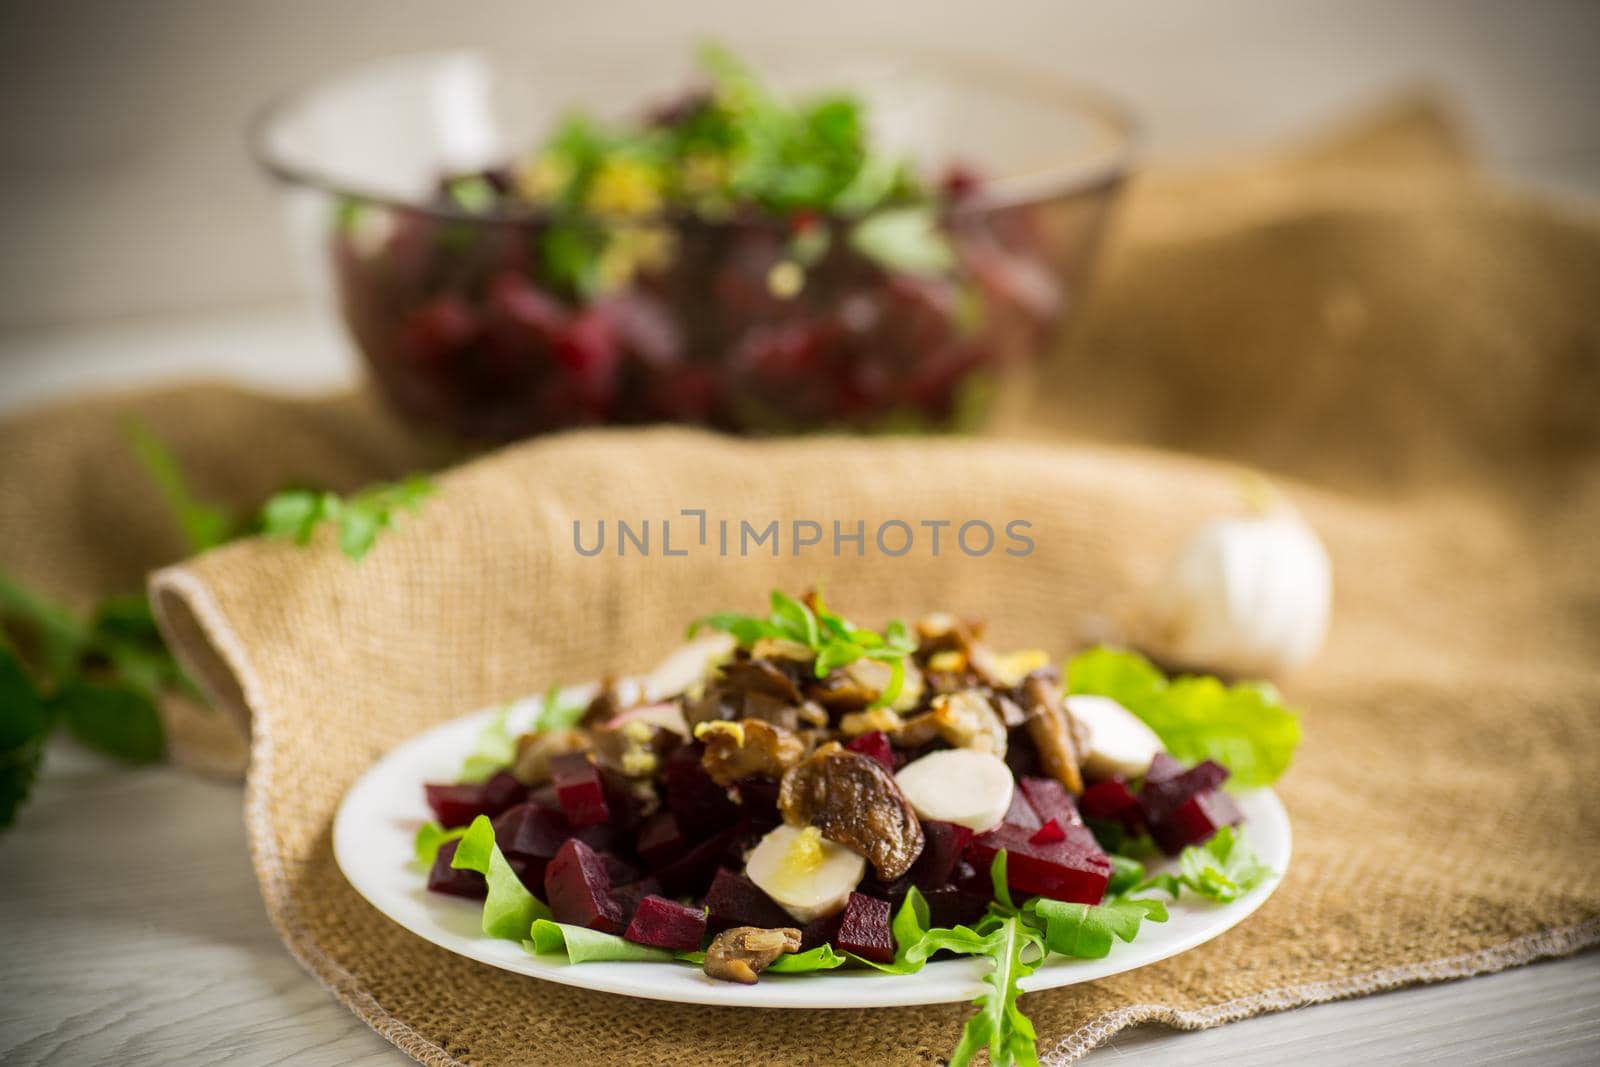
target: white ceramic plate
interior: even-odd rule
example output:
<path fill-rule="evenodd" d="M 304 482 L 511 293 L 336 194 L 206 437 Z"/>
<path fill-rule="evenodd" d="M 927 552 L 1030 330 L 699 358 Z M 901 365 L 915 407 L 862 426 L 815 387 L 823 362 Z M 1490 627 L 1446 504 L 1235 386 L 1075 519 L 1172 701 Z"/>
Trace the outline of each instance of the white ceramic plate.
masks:
<path fill-rule="evenodd" d="M 335 820 L 333 844 L 338 865 L 355 888 L 385 915 L 422 938 L 465 957 L 506 970 L 572 986 L 651 999 L 716 1005 L 776 1008 L 856 1008 L 968 1001 L 978 996 L 987 965 L 981 960 L 961 959 L 931 963 L 916 975 L 892 976 L 862 969 L 802 975 L 766 975 L 753 987 L 716 981 L 689 965 L 651 962 L 589 962 L 573 965 L 558 957 L 530 955 L 516 942 L 486 938 L 479 929 L 481 907 L 478 903 L 426 892 L 424 874 L 413 867 L 413 835 L 431 816 L 423 797 L 422 783 L 453 781 L 483 728 L 499 713 L 491 709 L 458 719 L 412 738 L 379 761 L 346 794 Z M 1251 842 L 1277 876 L 1229 905 L 1184 901 L 1171 906 L 1168 923 L 1145 923 L 1135 943 L 1116 943 L 1108 957 L 1098 961 L 1054 957 L 1021 984 L 1024 990 L 1047 989 L 1098 979 L 1157 962 L 1213 939 L 1245 919 L 1270 896 L 1290 861 L 1291 835 L 1286 812 L 1272 790 L 1261 789 L 1237 795 Z M 513 726 L 531 721 L 540 703 L 535 697 L 512 706 Z M 573 699 L 585 696 L 583 688 L 568 691 Z"/>

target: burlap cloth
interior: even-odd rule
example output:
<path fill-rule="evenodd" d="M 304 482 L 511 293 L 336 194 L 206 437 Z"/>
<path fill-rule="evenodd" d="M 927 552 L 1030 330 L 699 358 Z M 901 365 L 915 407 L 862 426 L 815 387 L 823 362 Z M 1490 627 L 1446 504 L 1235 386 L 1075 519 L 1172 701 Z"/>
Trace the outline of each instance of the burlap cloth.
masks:
<path fill-rule="evenodd" d="M 168 635 L 224 711 L 174 723 L 178 753 L 224 763 L 228 721 L 253 725 L 245 816 L 266 906 L 292 952 L 352 1010 L 422 1062 L 875 1063 L 934 1062 L 951 1049 L 968 1007 L 764 1013 L 655 1004 L 540 983 L 464 961 L 411 936 L 359 900 L 332 862 L 329 823 L 343 790 L 383 751 L 429 725 L 509 696 L 644 665 L 679 639 L 683 620 L 708 609 L 757 605 L 768 587 L 826 583 L 832 601 L 867 620 L 944 606 L 990 616 L 1000 639 L 1066 651 L 1124 616 L 1179 539 L 1203 517 L 1234 508 L 1238 464 L 1267 470 L 1322 532 L 1335 562 L 1337 617 L 1325 654 L 1285 686 L 1305 712 L 1305 747 L 1279 789 L 1295 823 L 1295 859 L 1281 890 L 1244 926 L 1181 957 L 1116 978 L 1024 998 L 1048 1062 L 1068 1062 L 1117 1029 L 1145 1019 L 1198 1028 L 1269 1010 L 1511 966 L 1600 941 L 1600 801 L 1591 782 L 1600 753 L 1600 582 L 1594 548 L 1600 523 L 1600 225 L 1480 183 L 1449 124 L 1427 106 L 1407 106 L 1287 158 L 1213 173 L 1149 177 L 1136 184 L 1079 329 L 1041 382 L 1034 411 L 1010 435 L 1051 440 L 734 442 L 683 431 L 569 435 L 506 450 L 445 474 L 440 495 L 356 567 L 328 547 L 244 542 L 161 572 L 153 584 Z M 245 504 L 288 479 L 344 487 L 434 461 L 363 398 L 279 401 L 216 386 L 62 406 L 0 427 L 0 560 L 43 589 L 80 602 L 182 553 L 175 534 L 115 439 L 117 416 L 137 410 L 175 446 L 203 492 Z M 697 506 L 734 521 L 1030 520 L 1031 556 L 930 554 L 925 540 L 906 557 L 719 555 L 584 558 L 572 549 L 572 521 L 663 519 Z"/>

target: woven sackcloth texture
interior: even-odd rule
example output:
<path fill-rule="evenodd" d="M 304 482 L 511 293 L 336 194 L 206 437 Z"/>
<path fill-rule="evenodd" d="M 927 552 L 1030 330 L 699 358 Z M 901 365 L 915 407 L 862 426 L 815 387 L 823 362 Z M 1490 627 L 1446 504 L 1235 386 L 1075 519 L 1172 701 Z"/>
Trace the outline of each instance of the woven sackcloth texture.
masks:
<path fill-rule="evenodd" d="M 1279 789 L 1295 824 L 1296 858 L 1278 894 L 1244 926 L 1184 956 L 1123 976 L 1024 998 L 1047 1062 L 1068 1062 L 1117 1029 L 1147 1019 L 1189 1028 L 1413 982 L 1464 976 L 1575 950 L 1600 940 L 1600 803 L 1591 776 L 1600 754 L 1600 419 L 1600 226 L 1591 218 L 1502 192 L 1473 176 L 1450 124 L 1419 104 L 1285 158 L 1214 173 L 1151 176 L 1134 184 L 1077 328 L 1040 377 L 1033 409 L 1000 439 L 735 441 L 682 430 L 576 433 L 506 449 L 442 474 L 439 494 L 354 566 L 329 545 L 241 542 L 160 572 L 152 582 L 165 632 L 225 715 L 251 728 L 246 820 L 266 906 L 292 952 L 349 1007 L 407 1053 L 426 1063 L 934 1063 L 951 1049 L 968 1007 L 768 1013 L 655 1004 L 540 983 L 462 960 L 410 936 L 359 899 L 334 866 L 328 832 L 341 793 L 380 753 L 431 724 L 517 694 L 646 665 L 681 638 L 683 620 L 711 609 L 759 606 L 768 587 L 824 583 L 837 606 L 867 622 L 943 607 L 989 616 L 998 642 L 1067 651 L 1124 620 L 1176 544 L 1202 518 L 1236 509 L 1241 468 L 1267 471 L 1326 539 L 1336 569 L 1336 620 L 1323 656 L 1283 685 L 1305 716 L 1305 747 Z M 74 602 L 106 592 L 182 551 L 114 443 L 119 418 L 137 412 L 172 444 L 204 493 L 244 505 L 289 479 L 342 487 L 436 462 L 361 396 L 310 403 L 200 386 L 64 406 L 0 426 L 0 558 L 8 569 Z M 679 557 L 577 553 L 572 522 L 666 520 L 687 507 L 730 519 L 865 523 L 867 553 L 719 556 L 711 547 Z M 926 538 L 900 559 L 879 554 L 869 532 L 889 519 L 1030 522 L 1031 555 L 932 553 Z"/>

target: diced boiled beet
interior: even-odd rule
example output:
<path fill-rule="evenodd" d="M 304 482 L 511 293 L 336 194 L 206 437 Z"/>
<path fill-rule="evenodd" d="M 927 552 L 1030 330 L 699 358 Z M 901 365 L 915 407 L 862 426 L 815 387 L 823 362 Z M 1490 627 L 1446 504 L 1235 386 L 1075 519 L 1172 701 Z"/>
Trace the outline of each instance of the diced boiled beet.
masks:
<path fill-rule="evenodd" d="M 929 890 L 924 893 L 929 909 L 931 927 L 952 927 L 958 925 L 971 925 L 981 918 L 987 909 L 991 894 L 962 888 L 954 885 L 948 885 Z"/>
<path fill-rule="evenodd" d="M 671 811 L 661 811 L 647 819 L 641 826 L 637 834 L 636 849 L 648 868 L 658 869 L 680 856 L 687 850 L 689 844 L 682 834 L 676 817 Z"/>
<path fill-rule="evenodd" d="M 574 830 L 607 822 L 610 813 L 606 798 L 606 787 L 599 770 L 582 752 L 556 756 L 550 760 L 550 772 L 563 813 Z"/>
<path fill-rule="evenodd" d="M 1025 777 L 1018 780 L 1017 786 L 1043 824 L 1053 820 L 1064 826 L 1082 822 L 1078 807 L 1061 783 L 1055 779 L 1036 777 Z"/>
<path fill-rule="evenodd" d="M 1169 855 L 1175 855 L 1188 846 L 1208 840 L 1222 825 L 1234 825 L 1242 821 L 1243 816 L 1232 798 L 1220 790 L 1213 789 L 1201 792 L 1187 798 L 1150 825 L 1151 836 L 1160 848 Z"/>
<path fill-rule="evenodd" d="M 1043 821 L 1021 789 L 1014 789 L 1009 808 L 1002 823 L 1034 830 L 1041 826 Z"/>
<path fill-rule="evenodd" d="M 909 872 L 910 882 L 925 890 L 949 883 L 956 866 L 973 834 L 972 829 L 957 824 L 933 820 L 923 821 L 924 849 Z"/>
<path fill-rule="evenodd" d="M 834 934 L 837 923 L 837 915 L 828 915 L 814 919 L 801 928 L 801 951 L 807 951 L 829 943 Z"/>
<path fill-rule="evenodd" d="M 966 891 L 982 895 L 986 901 L 992 898 L 992 878 L 988 865 L 980 869 L 963 854 L 963 858 L 957 864 L 951 878 L 951 884 Z"/>
<path fill-rule="evenodd" d="M 704 938 L 707 925 L 706 915 L 702 910 L 686 906 L 657 895 L 647 895 L 640 901 L 623 935 L 626 939 L 639 944 L 675 951 L 693 951 L 699 949 Z"/>
<path fill-rule="evenodd" d="M 871 731 L 852 739 L 845 747 L 850 750 L 874 758 L 892 774 L 897 770 L 898 766 L 895 755 L 887 734 L 881 731 Z"/>
<path fill-rule="evenodd" d="M 1159 755 L 1150 770 L 1154 777 L 1147 776 L 1141 790 L 1140 799 L 1144 818 L 1152 823 L 1161 819 L 1170 811 L 1197 794 L 1216 789 L 1226 781 L 1228 774 L 1227 770 L 1213 761 L 1205 760 L 1188 769 L 1172 773 L 1172 767 L 1176 762 Z"/>
<path fill-rule="evenodd" d="M 1066 834 L 1058 821 L 1052 818 L 1047 822 L 1029 838 L 1030 843 L 1037 845 L 1051 844 L 1065 840 Z"/>
<path fill-rule="evenodd" d="M 545 896 L 544 879 L 549 860 L 507 856 L 507 862 L 523 885 L 531 894 L 543 901 Z"/>
<path fill-rule="evenodd" d="M 739 781 L 733 787 L 743 816 L 753 821 L 774 826 L 781 820 L 777 807 L 779 783 L 767 778 L 752 778 Z"/>
<path fill-rule="evenodd" d="M 1087 787 L 1078 803 L 1080 811 L 1086 818 L 1121 824 L 1127 832 L 1137 832 L 1143 825 L 1142 811 L 1139 800 L 1128 787 L 1126 780 L 1120 777 L 1113 777 Z"/>
<path fill-rule="evenodd" d="M 559 798 L 553 783 L 547 784 L 531 791 L 529 795 L 529 801 L 559 813 L 561 809 Z"/>
<path fill-rule="evenodd" d="M 563 816 L 530 801 L 508 809 L 494 819 L 496 843 L 507 857 L 524 856 L 548 861 L 571 835 L 571 831 Z"/>
<path fill-rule="evenodd" d="M 490 777 L 483 785 L 483 800 L 485 812 L 492 816 L 497 815 L 513 806 L 521 803 L 527 798 L 528 789 L 508 771 L 500 771 Z"/>
<path fill-rule="evenodd" d="M 487 894 L 487 884 L 484 875 L 476 871 L 451 867 L 451 861 L 460 842 L 453 840 L 442 843 L 437 853 L 427 881 L 427 889 L 432 892 L 472 899 L 483 899 Z"/>
<path fill-rule="evenodd" d="M 479 784 L 426 784 L 424 788 L 427 802 L 439 823 L 446 829 L 469 825 L 479 814 L 486 814 L 483 786 Z"/>
<path fill-rule="evenodd" d="M 666 805 L 677 817 L 683 833 L 693 840 L 700 840 L 723 831 L 740 817 L 739 806 L 730 799 L 726 789 L 713 781 L 702 765 L 704 743 L 698 742 L 682 746 L 668 757 L 662 774 Z"/>
<path fill-rule="evenodd" d="M 832 944 L 840 951 L 851 952 L 869 960 L 886 963 L 894 958 L 895 947 L 890 926 L 891 907 L 887 901 L 860 893 L 852 893 L 837 918 L 837 927 L 831 939 Z"/>
<path fill-rule="evenodd" d="M 654 877 L 646 877 L 626 884 L 614 885 L 610 892 L 611 897 L 618 905 L 621 910 L 624 924 L 630 922 L 640 904 L 645 897 L 660 894 L 661 886 Z"/>
<path fill-rule="evenodd" d="M 610 883 L 603 859 L 593 849 L 576 839 L 569 839 L 547 866 L 545 880 L 547 902 L 556 921 L 611 933 L 619 933 L 623 927 L 622 909 L 610 895 Z"/>
<path fill-rule="evenodd" d="M 713 934 L 735 926 L 752 926 L 762 928 L 777 928 L 793 926 L 795 922 L 790 915 L 747 877 L 725 867 L 718 870 L 705 896 L 708 927 Z"/>
<path fill-rule="evenodd" d="M 889 883 L 885 883 L 878 879 L 869 866 L 867 873 L 858 887 L 857 891 L 889 902 L 891 909 L 897 911 L 913 885 L 909 873 Z"/>
<path fill-rule="evenodd" d="M 1021 892 L 1042 895 L 1063 901 L 1096 904 L 1102 899 L 1111 873 L 1111 864 L 1087 828 L 1077 825 L 1065 827 L 1063 841 L 1035 844 L 1031 839 L 1038 828 L 1028 828 L 1002 823 L 999 827 L 974 837 L 967 850 L 967 856 L 977 868 L 987 871 L 1000 848 L 1007 851 L 1007 876 L 1010 887 Z"/>
<path fill-rule="evenodd" d="M 1184 765 L 1166 752 L 1158 752 L 1154 758 L 1144 777 L 1145 786 L 1155 783 L 1163 782 L 1177 777 L 1183 773 L 1185 769 Z"/>
<path fill-rule="evenodd" d="M 727 861 L 729 853 L 749 831 L 749 824 L 740 822 L 733 825 L 694 846 L 677 859 L 658 870 L 656 874 L 667 893 L 673 896 L 701 896 L 710 883 L 717 869 Z"/>

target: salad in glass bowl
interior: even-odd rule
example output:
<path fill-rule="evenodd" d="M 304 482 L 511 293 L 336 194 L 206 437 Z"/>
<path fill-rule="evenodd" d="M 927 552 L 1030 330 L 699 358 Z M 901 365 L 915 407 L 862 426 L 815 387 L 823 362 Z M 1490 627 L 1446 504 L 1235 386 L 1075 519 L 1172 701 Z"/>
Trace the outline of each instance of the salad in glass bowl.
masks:
<path fill-rule="evenodd" d="M 906 976 L 940 955 L 972 955 L 993 961 L 989 986 L 952 1062 L 987 1047 L 995 1063 L 1033 1057 L 1032 1027 L 1017 1007 L 1018 983 L 1051 955 L 1097 959 L 1167 916 L 1167 903 L 1183 896 L 1230 903 L 1273 876 L 1245 839 L 1240 808 L 1223 785 L 1265 785 L 1283 772 L 1298 740 L 1298 722 L 1268 687 L 1192 677 L 1170 681 L 1137 654 L 1097 648 L 1072 658 L 1063 674 L 1038 650 L 1001 652 L 985 642 L 982 622 L 941 613 L 869 631 L 832 612 L 815 592 L 796 599 L 775 591 L 767 616 L 720 613 L 697 621 L 689 644 L 644 679 L 602 686 L 586 704 L 546 696 L 534 728 L 515 737 L 502 719 L 486 730 L 458 781 L 424 785 L 434 820 L 416 834 L 419 874 L 434 893 L 483 901 L 482 931 L 576 963 L 593 960 L 679 961 L 716 980 L 754 984 L 767 972 L 794 975 L 852 967 Z M 1144 861 L 1164 854 L 1178 861 L 1148 875 Z"/>
<path fill-rule="evenodd" d="M 564 67 L 554 58 L 519 66 L 469 54 L 405 57 L 368 67 L 276 105 L 256 127 L 259 159 L 286 183 L 295 230 L 387 399 L 415 423 L 469 442 L 501 440 L 578 425 L 679 421 L 750 433 L 948 429 L 971 426 L 1000 385 L 1037 355 L 1069 313 L 1107 209 L 1127 167 L 1128 125 L 1116 108 L 1074 89 L 905 57 L 807 65 L 836 71 L 847 91 L 798 79 L 773 88 L 725 52 L 707 48 L 687 91 L 662 100 L 656 64 Z M 631 95 L 627 108 L 563 111 L 573 99 Z"/>

